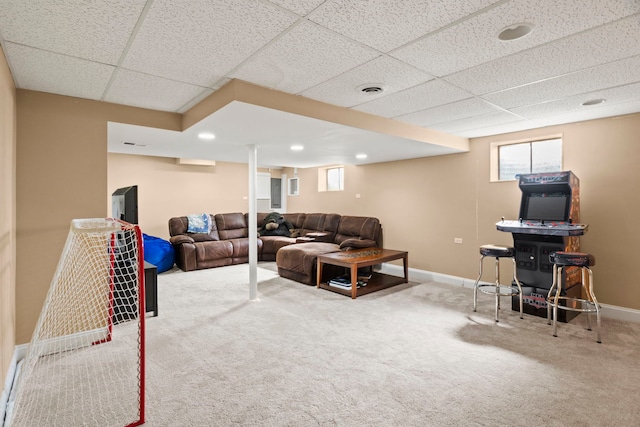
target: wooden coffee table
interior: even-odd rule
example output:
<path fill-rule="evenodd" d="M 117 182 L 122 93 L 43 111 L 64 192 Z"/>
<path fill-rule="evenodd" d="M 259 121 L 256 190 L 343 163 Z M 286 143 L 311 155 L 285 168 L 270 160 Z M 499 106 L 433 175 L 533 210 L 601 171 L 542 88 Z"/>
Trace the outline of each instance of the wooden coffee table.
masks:
<path fill-rule="evenodd" d="M 354 299 L 358 296 L 363 295 L 400 284 L 408 282 L 408 252 L 378 248 L 368 248 L 356 250 L 331 253 L 317 256 L 317 287 L 350 296 Z M 404 277 L 400 277 L 374 272 L 368 280 L 366 286 L 357 287 L 357 278 L 358 268 L 371 266 L 398 259 L 403 259 Z M 345 289 L 329 285 L 328 283 L 322 281 L 322 270 L 323 264 L 330 264 L 345 267 L 350 269 L 351 289 Z"/>

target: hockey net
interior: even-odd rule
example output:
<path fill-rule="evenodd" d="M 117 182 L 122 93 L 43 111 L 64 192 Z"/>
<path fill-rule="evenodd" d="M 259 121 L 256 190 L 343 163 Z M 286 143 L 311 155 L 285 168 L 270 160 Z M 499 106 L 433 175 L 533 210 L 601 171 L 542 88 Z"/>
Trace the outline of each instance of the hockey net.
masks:
<path fill-rule="evenodd" d="M 138 227 L 113 219 L 80 219 L 72 221 L 66 242 L 25 357 L 19 364 L 5 423 L 10 426 L 135 426 L 144 424 L 144 272 L 142 235 Z"/>

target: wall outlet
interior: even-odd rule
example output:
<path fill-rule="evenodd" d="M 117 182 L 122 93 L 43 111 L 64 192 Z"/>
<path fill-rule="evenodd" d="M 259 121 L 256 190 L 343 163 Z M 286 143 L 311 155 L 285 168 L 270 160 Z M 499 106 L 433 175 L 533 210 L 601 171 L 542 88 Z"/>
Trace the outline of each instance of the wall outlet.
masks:
<path fill-rule="evenodd" d="M 463 239 L 461 238 L 454 238 L 454 243 L 457 244 L 461 244 L 463 243 Z"/>

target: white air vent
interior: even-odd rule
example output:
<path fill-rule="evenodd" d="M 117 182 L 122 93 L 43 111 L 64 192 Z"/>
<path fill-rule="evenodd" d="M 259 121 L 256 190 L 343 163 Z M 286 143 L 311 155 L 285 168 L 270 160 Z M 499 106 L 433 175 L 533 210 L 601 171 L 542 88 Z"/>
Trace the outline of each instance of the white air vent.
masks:
<path fill-rule="evenodd" d="M 288 181 L 288 196 L 298 196 L 299 194 L 299 180 L 298 176 L 293 178 L 289 178 Z"/>

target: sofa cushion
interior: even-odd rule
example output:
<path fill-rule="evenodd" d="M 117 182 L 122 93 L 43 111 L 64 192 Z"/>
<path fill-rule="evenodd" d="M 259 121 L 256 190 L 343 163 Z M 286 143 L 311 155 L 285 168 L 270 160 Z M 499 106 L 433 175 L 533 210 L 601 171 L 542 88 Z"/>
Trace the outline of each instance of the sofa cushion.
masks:
<path fill-rule="evenodd" d="M 340 245 L 344 240 L 355 238 L 360 239 L 377 240 L 378 235 L 380 228 L 380 224 L 378 218 L 369 217 L 347 216 L 342 216 L 340 220 L 334 242 Z"/>
<path fill-rule="evenodd" d="M 196 259 L 198 263 L 210 260 L 218 260 L 226 258 L 231 258 L 233 254 L 233 246 L 231 242 L 227 241 L 211 241 L 207 242 L 195 242 Z"/>
<path fill-rule="evenodd" d="M 339 251 L 339 246 L 333 243 L 319 242 L 304 243 L 286 246 L 280 249 L 276 254 L 276 262 L 279 269 L 283 269 L 305 274 L 315 271 L 315 264 L 318 255 Z"/>
<path fill-rule="evenodd" d="M 248 237 L 248 228 L 244 213 L 225 213 L 223 214 L 216 214 L 214 218 L 217 229 L 221 240 L 244 238 Z"/>

